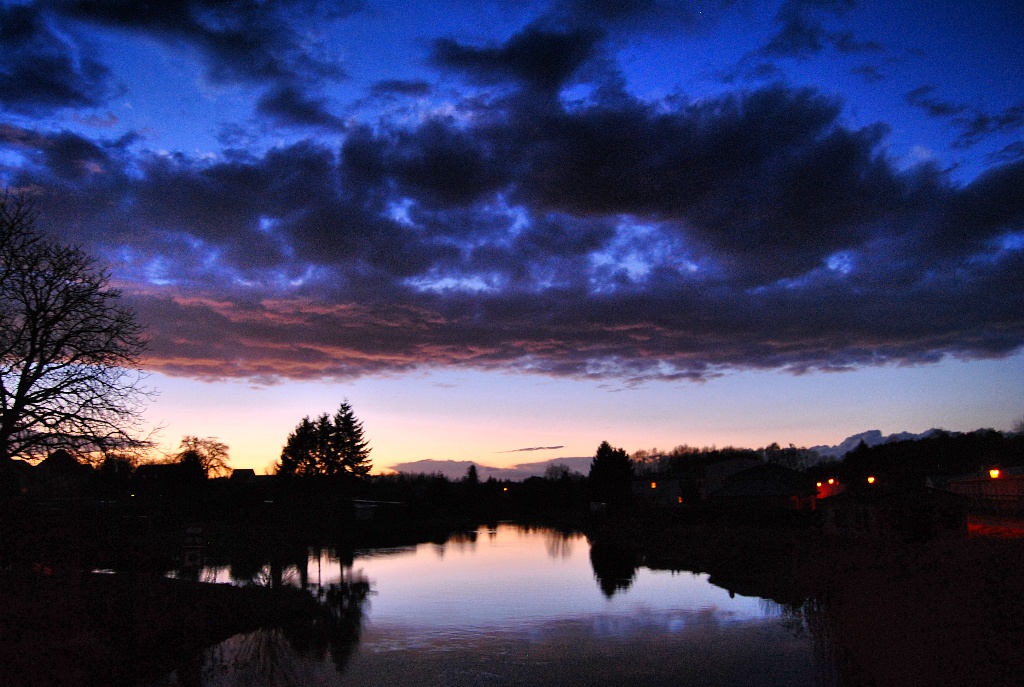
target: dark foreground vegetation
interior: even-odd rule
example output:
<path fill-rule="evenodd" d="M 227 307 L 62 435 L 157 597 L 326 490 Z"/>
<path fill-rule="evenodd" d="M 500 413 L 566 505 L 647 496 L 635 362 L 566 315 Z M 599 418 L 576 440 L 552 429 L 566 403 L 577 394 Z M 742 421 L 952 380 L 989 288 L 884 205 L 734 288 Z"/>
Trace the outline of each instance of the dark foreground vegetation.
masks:
<path fill-rule="evenodd" d="M 0 633 L 5 659 L 0 665 L 0 682 L 6 685 L 122 685 L 151 684 L 160 676 L 177 669 L 181 684 L 197 683 L 203 649 L 241 633 L 274 626 L 298 634 L 313 632 L 324 613 L 316 599 L 300 590 L 203 584 L 193 581 L 126 575 L 85 573 L 73 578 L 35 570 L 0 573 Z M 357 633 L 347 641 L 359 639 Z"/>

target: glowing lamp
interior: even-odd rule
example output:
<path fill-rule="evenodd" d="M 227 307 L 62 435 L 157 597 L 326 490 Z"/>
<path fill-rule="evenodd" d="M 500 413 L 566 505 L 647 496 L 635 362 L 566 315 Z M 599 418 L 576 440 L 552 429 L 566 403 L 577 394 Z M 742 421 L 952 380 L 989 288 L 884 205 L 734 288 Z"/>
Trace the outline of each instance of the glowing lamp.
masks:
<path fill-rule="evenodd" d="M 868 476 L 867 479 L 867 483 L 870 484 L 874 484 L 875 482 L 875 477 L 873 476 Z"/>
<path fill-rule="evenodd" d="M 504 487 L 503 490 L 503 492 L 507 492 L 508 491 L 508 487 Z"/>
<path fill-rule="evenodd" d="M 995 479 L 996 479 L 1000 477 L 1000 470 L 997 468 L 993 468 L 988 471 L 989 473 L 990 478 Z"/>
<path fill-rule="evenodd" d="M 650 484 L 650 488 L 652 489 L 656 489 L 657 487 L 657 483 L 653 481 Z"/>
<path fill-rule="evenodd" d="M 822 483 L 820 482 L 816 482 L 816 486 L 819 488 L 823 487 L 822 486 Z"/>
<path fill-rule="evenodd" d="M 831 485 L 832 485 L 836 482 L 835 481 L 833 478 L 829 478 L 828 480 L 828 484 Z"/>

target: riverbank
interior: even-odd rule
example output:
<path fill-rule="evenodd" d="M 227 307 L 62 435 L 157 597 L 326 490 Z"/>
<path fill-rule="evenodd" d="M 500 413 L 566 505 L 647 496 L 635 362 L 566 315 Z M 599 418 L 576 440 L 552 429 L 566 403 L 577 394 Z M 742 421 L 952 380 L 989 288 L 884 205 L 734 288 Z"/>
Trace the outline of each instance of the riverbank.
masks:
<path fill-rule="evenodd" d="M 198 670 L 202 649 L 236 634 L 268 625 L 279 625 L 309 613 L 313 598 L 297 589 L 275 590 L 116 574 L 61 575 L 41 566 L 30 571 L 0 571 L 0 684 L 16 686 L 149 685 L 161 675 L 176 669 L 183 673 Z"/>
<path fill-rule="evenodd" d="M 909 543 L 892 539 L 831 538 L 812 528 L 713 527 L 660 517 L 629 516 L 601 522 L 588 534 L 593 540 L 629 549 L 637 562 L 651 568 L 709 573 L 711 582 L 738 594 L 766 597 L 783 605 L 819 642 L 849 686 L 902 687 L 910 685 L 945 687 L 1015 684 L 1024 672 L 1024 659 L 1018 650 L 1024 639 L 1024 540 L 974 536 Z"/>

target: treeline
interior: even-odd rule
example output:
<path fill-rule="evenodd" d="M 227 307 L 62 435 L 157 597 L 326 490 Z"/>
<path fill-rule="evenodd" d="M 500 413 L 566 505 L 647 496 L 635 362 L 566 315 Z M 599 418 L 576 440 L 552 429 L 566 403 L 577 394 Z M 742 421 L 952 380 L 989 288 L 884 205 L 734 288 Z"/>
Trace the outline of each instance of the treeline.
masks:
<path fill-rule="evenodd" d="M 549 471 L 545 477 L 531 477 L 523 481 L 499 480 L 492 478 L 479 481 L 475 466 L 471 466 L 464 478 L 453 480 L 441 474 L 423 475 L 394 474 L 376 476 L 365 484 L 363 491 L 367 498 L 383 502 L 401 503 L 406 512 L 413 516 L 436 515 L 472 516 L 488 520 L 495 520 L 554 512 L 586 509 L 589 497 L 586 476 L 568 471 Z"/>
<path fill-rule="evenodd" d="M 685 444 L 679 445 L 669 451 L 662 451 L 656 448 L 638 450 L 630 456 L 638 476 L 674 476 L 688 471 L 697 466 L 737 459 L 753 459 L 781 465 L 795 470 L 805 470 L 821 462 L 822 458 L 813 450 L 797 447 L 791 444 L 783 449 L 777 442 L 766 447 L 757 449 L 730 447 L 693 447 Z"/>
<path fill-rule="evenodd" d="M 1003 433 L 992 429 L 981 429 L 968 433 L 937 432 L 926 438 L 893 442 L 870 447 L 863 443 L 845 455 L 842 460 L 818 465 L 811 469 L 813 473 L 823 475 L 831 471 L 848 483 L 860 483 L 869 476 L 874 476 L 894 486 L 903 487 L 924 486 L 929 478 L 945 478 L 986 471 L 994 468 L 1005 469 L 1024 466 L 1024 433 L 1018 432 Z"/>
<path fill-rule="evenodd" d="M 707 466 L 742 459 L 772 463 L 818 476 L 830 475 L 857 481 L 870 475 L 884 475 L 893 483 L 906 485 L 923 484 L 928 477 L 951 477 L 996 468 L 1024 467 L 1024 432 L 1002 432 L 992 429 L 979 429 L 968 433 L 937 431 L 927 437 L 898 441 L 869 446 L 863 442 L 839 459 L 824 459 L 812 450 L 795 446 L 781 447 L 775 443 L 760 449 L 677 446 L 668 452 L 655 449 L 637 451 L 630 456 L 637 477 L 677 477 Z"/>

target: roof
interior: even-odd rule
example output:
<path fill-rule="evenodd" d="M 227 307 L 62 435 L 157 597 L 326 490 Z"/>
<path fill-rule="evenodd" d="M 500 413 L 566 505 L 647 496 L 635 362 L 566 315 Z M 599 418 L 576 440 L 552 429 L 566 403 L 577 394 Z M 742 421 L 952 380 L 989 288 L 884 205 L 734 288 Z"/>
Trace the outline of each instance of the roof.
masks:
<path fill-rule="evenodd" d="M 781 497 L 800 496 L 813 496 L 818 493 L 813 480 L 804 474 L 778 465 L 765 463 L 746 469 L 727 478 L 725 486 L 710 494 L 711 498 Z"/>

